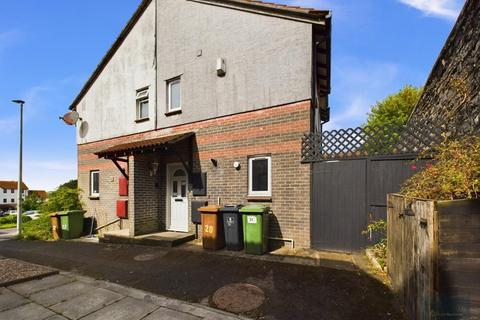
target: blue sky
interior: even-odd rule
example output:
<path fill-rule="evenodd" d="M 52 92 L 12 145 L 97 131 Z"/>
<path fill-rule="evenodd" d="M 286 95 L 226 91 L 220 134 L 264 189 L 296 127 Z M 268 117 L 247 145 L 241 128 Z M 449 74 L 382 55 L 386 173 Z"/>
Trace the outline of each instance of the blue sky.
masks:
<path fill-rule="evenodd" d="M 24 180 L 31 188 L 51 190 L 63 182 L 76 177 L 76 149 L 74 128 L 66 126 L 58 119 L 67 109 L 73 99 L 137 7 L 141 0 L 19 0 L 0 2 L 0 138 L 0 180 L 17 179 L 18 163 L 18 108 L 9 101 L 18 98 L 25 99 Z M 332 121 L 327 125 L 327 129 L 360 125 L 365 119 L 370 106 L 387 95 L 395 92 L 406 84 L 423 85 L 452 27 L 464 0 L 275 0 L 279 3 L 333 10 L 332 94 L 330 101 L 332 112 Z"/>

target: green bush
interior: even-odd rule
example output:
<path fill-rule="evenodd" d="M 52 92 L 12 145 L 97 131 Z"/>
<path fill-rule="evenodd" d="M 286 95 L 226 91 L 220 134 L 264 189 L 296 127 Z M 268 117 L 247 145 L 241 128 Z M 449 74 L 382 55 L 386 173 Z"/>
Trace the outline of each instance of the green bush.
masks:
<path fill-rule="evenodd" d="M 25 212 L 25 211 L 38 210 L 40 207 L 44 202 L 45 201 L 41 198 L 35 193 L 32 193 L 28 195 L 22 203 L 22 211 Z"/>
<path fill-rule="evenodd" d="M 367 226 L 367 230 L 363 231 L 362 234 L 367 235 L 374 233 L 379 234 L 380 238 L 379 242 L 370 247 L 378 262 L 382 268 L 386 268 L 387 256 L 387 224 L 385 220 L 381 219 L 371 223 Z"/>
<path fill-rule="evenodd" d="M 465 199 L 480 198 L 480 137 L 468 137 L 460 140 L 447 140 L 440 145 L 437 151 L 433 156 L 433 161 L 427 165 L 425 169 L 417 173 L 405 182 L 402 188 L 401 193 L 408 197 L 415 197 L 427 199 L 444 200 Z"/>
<path fill-rule="evenodd" d="M 22 229 L 22 234 L 21 239 L 32 240 L 44 240 L 42 241 L 52 240 L 52 234 L 51 223 L 49 214 L 55 212 L 71 210 L 81 210 L 82 208 L 79 198 L 79 190 L 70 188 L 71 182 L 67 183 L 67 184 L 60 186 L 57 190 L 50 193 L 49 196 L 48 201 L 44 202 L 40 207 L 40 217 L 37 219 L 23 224 Z"/>
<path fill-rule="evenodd" d="M 0 218 L 0 225 L 7 224 L 16 224 L 17 222 L 17 215 L 9 215 Z M 23 215 L 22 216 L 22 222 L 24 222 L 24 223 L 32 220 L 31 217 L 30 217 Z"/>
<path fill-rule="evenodd" d="M 62 187 L 54 191 L 49 194 L 48 201 L 44 202 L 40 207 L 40 213 L 51 213 L 60 211 L 73 210 L 81 210 L 82 208 L 81 203 L 79 199 L 79 193 L 78 189 L 73 189 L 66 187 Z"/>
<path fill-rule="evenodd" d="M 30 221 L 22 225 L 22 234 L 20 237 L 21 239 L 30 240 L 41 240 L 43 241 L 52 240 L 52 232 L 50 218 L 49 214 L 41 214 L 39 218 L 35 220 Z"/>

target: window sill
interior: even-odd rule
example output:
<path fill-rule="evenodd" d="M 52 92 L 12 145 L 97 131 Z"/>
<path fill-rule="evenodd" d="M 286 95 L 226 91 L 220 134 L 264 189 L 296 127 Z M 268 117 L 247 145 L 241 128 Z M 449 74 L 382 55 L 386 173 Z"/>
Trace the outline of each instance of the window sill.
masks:
<path fill-rule="evenodd" d="M 178 114 L 181 114 L 182 112 L 182 111 L 180 108 L 179 110 L 169 111 L 165 113 L 165 116 L 170 116 Z"/>
<path fill-rule="evenodd" d="M 151 120 L 148 118 L 149 117 L 135 120 L 136 123 L 140 123 L 145 122 Z"/>
<path fill-rule="evenodd" d="M 92 200 L 99 200 L 100 198 L 100 196 L 89 196 L 89 199 Z"/>
<path fill-rule="evenodd" d="M 247 201 L 256 202 L 270 202 L 272 201 L 272 197 L 270 196 L 247 196 Z"/>

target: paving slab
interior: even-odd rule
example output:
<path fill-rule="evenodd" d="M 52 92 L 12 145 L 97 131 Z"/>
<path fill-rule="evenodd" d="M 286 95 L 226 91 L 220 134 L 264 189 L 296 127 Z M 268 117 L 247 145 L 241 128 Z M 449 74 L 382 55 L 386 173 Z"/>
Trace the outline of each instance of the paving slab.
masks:
<path fill-rule="evenodd" d="M 51 316 L 55 315 L 55 313 L 37 304 L 33 303 L 29 303 L 0 313 L 0 319 L 11 320 L 43 320 Z"/>
<path fill-rule="evenodd" d="M 61 303 L 51 306 L 50 309 L 67 317 L 75 320 L 94 312 L 123 298 L 124 296 L 108 290 L 101 288 L 97 288 L 92 291 L 73 298 Z"/>
<path fill-rule="evenodd" d="M 18 307 L 18 306 L 29 303 L 29 301 L 25 298 L 18 294 L 6 288 L 0 288 L 0 312 Z"/>
<path fill-rule="evenodd" d="M 46 319 L 44 320 L 70 320 L 60 315 L 55 315 Z"/>
<path fill-rule="evenodd" d="M 83 294 L 88 292 L 94 291 L 95 287 L 80 281 L 74 281 L 66 284 L 41 291 L 31 295 L 30 298 L 33 301 L 44 306 L 48 307 L 55 304 L 65 301 Z"/>
<path fill-rule="evenodd" d="M 95 312 L 81 319 L 84 320 L 113 320 L 111 319 L 120 320 L 139 320 L 143 318 L 147 315 L 159 308 L 159 307 L 153 304 L 144 302 L 139 300 L 127 297 L 119 301 Z"/>
<path fill-rule="evenodd" d="M 146 317 L 144 320 L 198 320 L 202 319 L 202 318 L 191 315 L 181 312 L 161 307 L 157 310 Z"/>
<path fill-rule="evenodd" d="M 72 282 L 75 280 L 73 278 L 62 275 L 56 275 L 36 280 L 18 284 L 8 287 L 10 289 L 14 291 L 23 296 L 29 296 L 37 292 Z"/>

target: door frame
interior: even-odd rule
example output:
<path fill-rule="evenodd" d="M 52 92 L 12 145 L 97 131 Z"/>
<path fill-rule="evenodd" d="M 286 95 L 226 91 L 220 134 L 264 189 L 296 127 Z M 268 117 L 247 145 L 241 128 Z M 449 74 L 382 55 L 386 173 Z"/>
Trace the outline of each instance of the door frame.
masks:
<path fill-rule="evenodd" d="M 184 168 L 183 164 L 179 162 L 171 163 L 166 164 L 166 230 L 170 231 L 181 232 L 188 232 L 189 216 L 188 211 L 189 207 L 188 200 L 189 199 L 188 194 L 189 190 L 188 189 L 188 171 Z M 187 228 L 185 231 L 173 230 L 170 229 L 171 221 L 171 190 L 170 186 L 172 181 L 171 176 L 176 169 L 181 169 L 185 171 L 186 175 L 187 183 L 187 195 L 186 193 L 187 199 Z"/>

